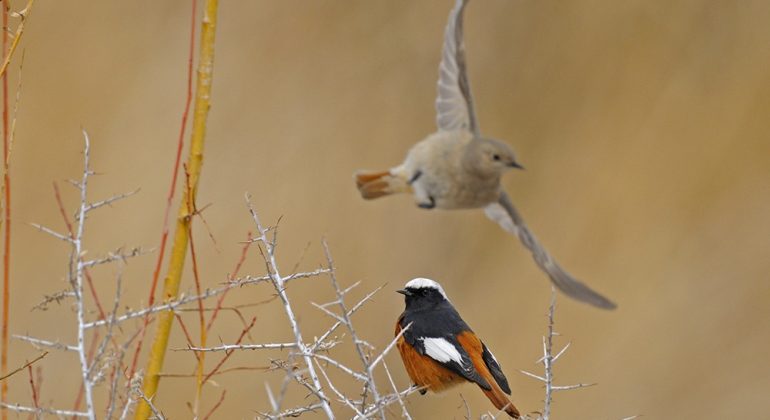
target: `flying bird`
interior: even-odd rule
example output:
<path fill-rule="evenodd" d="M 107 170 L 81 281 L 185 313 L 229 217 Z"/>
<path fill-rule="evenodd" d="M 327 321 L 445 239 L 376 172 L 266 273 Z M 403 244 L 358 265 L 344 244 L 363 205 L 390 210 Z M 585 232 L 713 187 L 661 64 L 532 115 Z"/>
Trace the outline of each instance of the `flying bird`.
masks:
<path fill-rule="evenodd" d="M 501 187 L 501 175 L 512 168 L 524 169 L 516 159 L 514 152 L 506 143 L 481 135 L 476 117 L 467 74 L 463 38 L 463 12 L 468 0 L 457 0 L 446 25 L 441 63 L 439 67 L 438 94 L 436 101 L 438 130 L 413 146 L 408 152 L 403 163 L 386 171 L 358 171 L 355 176 L 357 186 L 364 199 L 373 199 L 397 193 L 412 193 L 418 206 L 425 209 L 458 209 L 483 208 L 487 216 L 508 232 L 517 236 L 525 247 L 530 250 L 536 263 L 549 277 L 553 284 L 567 296 L 603 309 L 615 309 L 615 304 L 566 272 L 551 256 L 529 229 L 508 195 Z"/>
<path fill-rule="evenodd" d="M 485 344 L 481 341 L 464 321 L 449 301 L 442 287 L 435 281 L 424 278 L 417 278 L 408 282 L 403 289 L 397 291 L 405 296 L 405 309 L 396 323 L 395 333 L 397 337 L 404 330 L 396 344 L 409 377 L 417 385 L 426 388 L 420 391 L 423 395 L 427 390 L 439 392 L 457 384 L 468 382 L 477 384 L 496 408 L 502 410 L 514 418 L 520 418 L 520 413 L 507 396 L 511 394 L 509 385 L 496 358 Z"/>

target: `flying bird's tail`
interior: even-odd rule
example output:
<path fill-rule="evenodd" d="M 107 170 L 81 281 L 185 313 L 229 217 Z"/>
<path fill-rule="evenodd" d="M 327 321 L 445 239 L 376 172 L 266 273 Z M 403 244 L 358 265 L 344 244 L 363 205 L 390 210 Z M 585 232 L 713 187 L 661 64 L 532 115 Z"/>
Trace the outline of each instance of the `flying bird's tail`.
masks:
<path fill-rule="evenodd" d="M 359 191 L 364 199 L 373 199 L 392 194 L 411 191 L 411 187 L 409 186 L 408 182 L 400 177 L 392 175 L 390 171 L 372 172 L 362 171 L 358 171 L 355 175 L 356 184 Z"/>
<path fill-rule="evenodd" d="M 572 298 L 602 309 L 616 309 L 616 304 L 573 277 L 558 265 L 529 229 L 505 192 L 502 192 L 498 202 L 490 204 L 485 208 L 485 212 L 488 217 L 499 224 L 503 229 L 517 236 L 525 247 L 530 250 L 536 263 L 549 277 L 554 285 L 561 291 Z"/>

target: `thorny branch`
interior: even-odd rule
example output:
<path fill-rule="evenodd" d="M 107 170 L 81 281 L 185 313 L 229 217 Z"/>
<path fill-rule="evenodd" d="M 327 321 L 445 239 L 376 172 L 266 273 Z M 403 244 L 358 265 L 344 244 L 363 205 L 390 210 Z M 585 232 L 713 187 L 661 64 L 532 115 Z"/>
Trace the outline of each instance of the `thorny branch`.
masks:
<path fill-rule="evenodd" d="M 554 328 L 554 318 L 556 303 L 556 289 L 552 286 L 551 298 L 548 313 L 548 321 L 547 334 L 542 338 L 543 346 L 543 356 L 535 363 L 542 363 L 544 368 L 544 375 L 540 376 L 520 369 L 520 373 L 543 382 L 545 387 L 545 394 L 543 411 L 537 420 L 549 420 L 551 413 L 551 406 L 554 392 L 577 389 L 595 385 L 594 383 L 586 384 L 580 383 L 572 385 L 554 385 L 553 380 L 554 376 L 553 369 L 554 364 L 566 351 L 570 346 L 571 343 L 567 343 L 557 354 L 553 355 L 553 337 L 559 335 Z"/>

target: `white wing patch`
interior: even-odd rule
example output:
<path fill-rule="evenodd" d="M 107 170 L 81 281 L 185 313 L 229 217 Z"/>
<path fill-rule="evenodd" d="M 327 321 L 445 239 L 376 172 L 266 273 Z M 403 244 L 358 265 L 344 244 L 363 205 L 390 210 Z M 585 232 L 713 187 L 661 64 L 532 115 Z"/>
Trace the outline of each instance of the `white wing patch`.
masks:
<path fill-rule="evenodd" d="M 455 362 L 462 366 L 462 356 L 452 343 L 443 338 L 431 338 L 423 337 L 419 339 L 423 341 L 426 353 L 430 357 L 439 362 L 444 363 L 451 361 Z"/>

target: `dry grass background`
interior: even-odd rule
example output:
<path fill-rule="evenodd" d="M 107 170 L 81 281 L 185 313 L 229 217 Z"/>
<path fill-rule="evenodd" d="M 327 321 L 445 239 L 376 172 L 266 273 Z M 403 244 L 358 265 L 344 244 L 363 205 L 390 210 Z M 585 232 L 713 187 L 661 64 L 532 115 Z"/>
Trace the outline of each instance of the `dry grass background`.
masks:
<path fill-rule="evenodd" d="M 617 312 L 604 312 L 560 299 L 557 328 L 575 343 L 556 373 L 561 382 L 599 382 L 598 387 L 557 395 L 555 417 L 612 419 L 640 413 L 652 418 L 758 418 L 766 414 L 770 366 L 764 359 L 770 340 L 770 123 L 770 3 L 763 1 L 553 1 L 489 0 L 472 2 L 465 16 L 469 66 L 482 131 L 513 144 L 527 170 L 506 176 L 505 185 L 534 230 L 565 267 L 620 303 Z M 367 203 L 359 198 L 351 180 L 354 169 L 386 167 L 399 161 L 409 146 L 434 130 L 433 104 L 441 37 L 451 1 L 290 1 L 223 2 L 220 12 L 213 94 L 199 205 L 213 204 L 204 214 L 218 241 L 218 253 L 198 223 L 196 235 L 205 284 L 218 285 L 233 267 L 250 222 L 242 197 L 249 190 L 264 221 L 272 222 L 282 215 L 280 261 L 290 268 L 312 241 L 301 267 L 313 268 L 324 261 L 318 239 L 328 237 L 343 284 L 363 279 L 366 291 L 388 281 L 387 289 L 356 318 L 359 332 L 379 346 L 388 342 L 403 302 L 392 290 L 418 274 L 440 280 L 465 318 L 495 351 L 511 381 L 516 404 L 525 411 L 540 408 L 541 385 L 515 371 L 530 368 L 539 354 L 549 294 L 547 282 L 515 239 L 504 234 L 479 211 L 421 212 L 405 196 Z M 61 227 L 50 182 L 78 176 L 81 165 L 81 125 L 91 133 L 93 167 L 104 175 L 92 181 L 92 198 L 141 187 L 140 195 L 92 218 L 86 244 L 94 253 L 123 245 L 156 246 L 184 96 L 189 1 L 160 2 L 44 2 L 37 4 L 22 45 L 26 52 L 23 93 L 13 154 L 14 223 L 12 332 L 72 340 L 75 332 L 64 307 L 48 313 L 29 310 L 46 293 L 62 289 L 67 257 L 65 246 L 25 225 L 28 221 Z M 263 382 L 280 376 L 246 371 L 217 379 L 229 392 L 218 418 L 248 418 L 267 405 Z M 42 400 L 70 405 L 78 382 L 73 354 L 51 354 L 46 358 Z M 490 407 L 482 394 L 468 386 L 437 397 L 411 397 L 411 407 L 417 418 L 461 417 L 460 390 L 476 412 Z M 307 335 L 325 325 L 319 311 L 301 303 L 332 297 L 324 281 L 299 283 L 291 289 Z M 193 380 L 163 379 L 158 404 L 174 419 L 190 416 L 184 402 L 193 399 Z M 129 263 L 125 277 L 126 301 L 136 308 L 144 301 L 154 258 L 146 257 Z M 290 332 L 275 303 L 258 308 L 257 341 L 286 338 Z M 213 334 L 231 343 L 242 325 L 226 313 Z M 190 373 L 194 362 L 190 353 L 170 353 L 167 371 Z M 242 353 L 233 365 L 267 365 L 270 353 Z M 232 301 L 251 302 L 268 297 L 268 288 L 239 291 Z M 12 401 L 30 401 L 25 377 L 11 382 Z M 14 342 L 10 366 L 34 354 L 33 348 Z M 262 273 L 260 258 L 253 254 L 243 272 Z M 95 272 L 107 291 L 114 267 Z M 408 382 L 398 360 L 390 361 L 401 386 Z M 208 405 L 220 394 L 210 386 L 206 392 Z M 172 348 L 184 344 L 175 333 Z M 193 288 L 189 275 L 182 288 Z M 74 193 L 64 197 L 73 206 Z"/>

